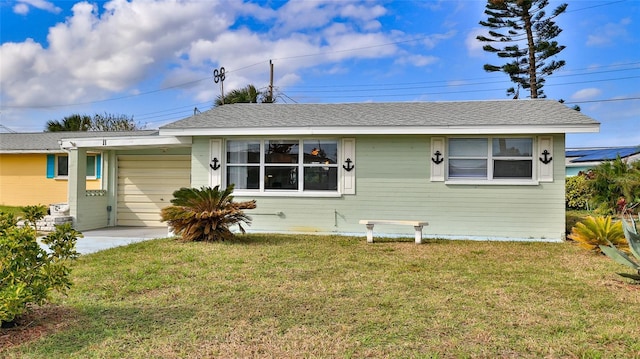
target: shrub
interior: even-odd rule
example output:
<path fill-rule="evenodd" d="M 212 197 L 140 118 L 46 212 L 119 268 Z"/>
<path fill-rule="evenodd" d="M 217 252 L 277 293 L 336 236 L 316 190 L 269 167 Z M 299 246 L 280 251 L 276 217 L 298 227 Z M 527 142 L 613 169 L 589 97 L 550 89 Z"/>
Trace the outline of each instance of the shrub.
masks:
<path fill-rule="evenodd" d="M 571 209 L 587 209 L 590 195 L 590 190 L 588 181 L 585 177 L 581 175 L 576 175 L 578 176 L 567 177 L 565 181 L 566 181 L 566 187 L 565 198 L 566 208 Z"/>
<path fill-rule="evenodd" d="M 25 312 L 29 303 L 41 305 L 47 301 L 54 290 L 63 293 L 72 286 L 69 278 L 71 263 L 79 254 L 74 250 L 77 238 L 83 236 L 68 224 L 57 226 L 55 231 L 43 238 L 42 242 L 49 246 L 49 251 L 44 250 L 38 243 L 36 239 L 36 231 L 29 227 L 19 228 L 14 224 L 1 229 L 0 244 L 0 324 L 10 323 Z M 0 213 L 1 223 L 11 223 L 6 214 Z"/>
<path fill-rule="evenodd" d="M 37 232 L 37 221 L 42 219 L 47 213 L 47 207 L 43 205 L 28 205 L 30 206 L 19 207 L 23 213 L 25 221 L 25 225 L 31 224 Z"/>
<path fill-rule="evenodd" d="M 632 203 L 640 201 L 640 161 L 635 161 L 630 164 L 626 161 L 617 156 L 616 160 L 604 162 L 593 169 L 588 175 L 590 188 L 593 195 L 592 202 L 594 206 L 599 212 L 606 213 L 614 213 L 619 212 L 625 204 Z"/>
<path fill-rule="evenodd" d="M 597 217 L 589 216 L 574 226 L 571 233 L 568 238 L 577 242 L 580 247 L 600 253 L 601 251 L 600 245 L 611 245 L 627 250 L 628 246 L 625 239 L 622 227 L 622 222 L 613 222 L 611 217 Z"/>
<path fill-rule="evenodd" d="M 5 236 L 6 232 L 11 229 L 17 227 L 17 220 L 14 214 L 12 213 L 7 213 L 0 211 L 0 236 Z"/>
<path fill-rule="evenodd" d="M 245 214 L 242 210 L 256 208 L 255 200 L 243 202 L 233 202 L 232 194 L 234 186 L 230 185 L 224 191 L 220 191 L 219 186 L 212 187 L 190 188 L 181 188 L 173 193 L 174 199 L 170 200 L 173 205 L 162 209 L 161 213 L 162 221 L 166 221 L 176 234 L 180 235 L 184 241 L 219 241 L 231 239 L 235 236 L 229 229 L 230 225 L 237 225 L 242 233 L 245 233 L 242 223 L 250 224 L 251 218 Z"/>

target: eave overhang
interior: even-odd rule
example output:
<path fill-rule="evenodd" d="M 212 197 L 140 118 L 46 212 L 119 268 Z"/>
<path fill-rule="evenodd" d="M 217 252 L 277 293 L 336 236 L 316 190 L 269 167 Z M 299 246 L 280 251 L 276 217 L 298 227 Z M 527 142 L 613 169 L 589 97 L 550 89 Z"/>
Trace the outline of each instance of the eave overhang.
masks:
<path fill-rule="evenodd" d="M 191 137 L 175 136 L 128 136 L 126 137 L 105 137 L 66 139 L 60 140 L 60 145 L 62 149 L 68 150 L 80 148 L 93 149 L 125 149 L 148 148 L 154 148 L 161 147 L 165 148 L 182 147 L 190 147 L 192 141 Z"/>
<path fill-rule="evenodd" d="M 45 149 L 41 150 L 0 150 L 0 154 L 57 154 L 64 153 L 66 152 L 61 149 L 55 149 L 57 150 L 49 149 Z"/>
<path fill-rule="evenodd" d="M 462 135 L 515 134 L 545 134 L 568 133 L 592 133 L 599 132 L 600 124 L 593 124 L 537 126 L 528 125 L 508 126 L 441 126 L 417 127 L 405 126 L 383 127 L 280 127 L 246 128 L 193 128 L 171 129 L 160 129 L 160 135 L 166 136 L 270 136 L 295 135 L 299 136 L 314 135 L 442 135 Z"/>

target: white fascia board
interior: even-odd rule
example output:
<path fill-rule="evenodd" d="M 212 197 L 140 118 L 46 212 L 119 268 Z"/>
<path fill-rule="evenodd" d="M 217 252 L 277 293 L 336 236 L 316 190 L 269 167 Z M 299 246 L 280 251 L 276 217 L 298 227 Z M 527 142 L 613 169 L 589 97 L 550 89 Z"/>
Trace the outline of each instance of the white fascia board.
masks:
<path fill-rule="evenodd" d="M 277 127 L 255 128 L 200 128 L 178 129 L 161 129 L 160 134 L 164 136 L 168 135 L 177 136 L 225 136 L 286 135 L 451 135 L 474 134 L 542 134 L 599 132 L 599 124 L 592 125 L 574 125 L 540 126 L 521 125 L 517 126 L 438 126 L 420 127 L 416 126 L 362 127 Z"/>
<path fill-rule="evenodd" d="M 0 154 L 55 154 L 66 153 L 66 152 L 60 149 L 56 150 L 0 150 Z"/>
<path fill-rule="evenodd" d="M 161 136 L 127 136 L 125 137 L 113 137 L 91 138 L 65 139 L 60 141 L 61 148 L 65 149 L 80 148 L 116 148 L 139 147 L 181 147 L 191 145 L 192 141 L 191 137 Z"/>

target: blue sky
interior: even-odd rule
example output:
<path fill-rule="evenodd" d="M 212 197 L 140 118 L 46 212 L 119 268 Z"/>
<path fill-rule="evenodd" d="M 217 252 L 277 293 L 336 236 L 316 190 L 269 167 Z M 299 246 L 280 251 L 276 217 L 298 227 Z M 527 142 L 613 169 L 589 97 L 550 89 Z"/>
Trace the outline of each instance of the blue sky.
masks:
<path fill-rule="evenodd" d="M 89 2 L 31 0 L 12 1 L 0 0 L 0 77 L 0 131 L 43 132 L 47 120 L 60 120 L 72 114 L 122 114 L 151 129 L 210 108 L 222 89 L 213 80 L 213 69 L 225 66 L 224 92 L 251 84 L 264 91 L 269 83 L 269 61 L 274 64 L 274 84 L 279 103 L 434 101 L 508 99 L 504 90 L 512 85 L 505 74 L 484 72 L 484 63 L 503 64 L 496 56 L 484 52 L 475 37 L 487 31 L 477 23 L 484 19 L 485 1 L 357 1 L 321 0 L 244 2 L 235 0 L 215 1 L 128 1 L 122 0 Z M 567 48 L 557 57 L 568 64 L 547 78 L 544 90 L 549 99 L 563 99 L 570 106 L 579 105 L 583 113 L 601 122 L 600 134 L 568 134 L 567 147 L 640 145 L 640 0 L 612 1 L 568 1 L 568 11 L 556 19 L 563 31 L 556 40 Z M 560 2 L 552 1 L 546 10 L 550 13 Z"/>

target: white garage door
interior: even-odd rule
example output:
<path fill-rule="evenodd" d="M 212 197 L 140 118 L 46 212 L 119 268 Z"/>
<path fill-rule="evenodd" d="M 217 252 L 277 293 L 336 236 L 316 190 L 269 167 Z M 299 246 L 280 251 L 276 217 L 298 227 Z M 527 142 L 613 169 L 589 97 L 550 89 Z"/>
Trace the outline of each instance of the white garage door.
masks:
<path fill-rule="evenodd" d="M 190 186 L 190 155 L 123 155 L 118 157 L 118 165 L 117 226 L 166 226 L 167 224 L 161 221 L 160 212 L 162 208 L 171 205 L 172 194 L 177 189 Z"/>

